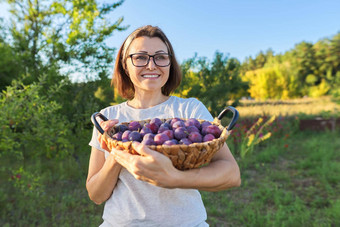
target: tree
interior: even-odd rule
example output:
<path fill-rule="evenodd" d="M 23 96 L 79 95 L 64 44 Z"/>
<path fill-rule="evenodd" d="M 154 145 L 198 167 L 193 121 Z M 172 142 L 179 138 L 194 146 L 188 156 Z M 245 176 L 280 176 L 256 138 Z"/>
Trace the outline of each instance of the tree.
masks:
<path fill-rule="evenodd" d="M 42 73 L 58 77 L 54 80 L 60 80 L 59 74 L 65 75 L 76 72 L 88 78 L 98 78 L 100 73 L 107 72 L 113 59 L 114 48 L 108 46 L 104 41 L 108 37 L 115 31 L 120 31 L 127 28 L 121 25 L 123 18 L 119 17 L 115 23 L 109 23 L 105 16 L 123 3 L 123 1 L 107 4 L 99 5 L 96 0 L 84 1 L 86 0 L 56 0 L 45 2 L 37 0 L 6 0 L 10 6 L 11 19 L 10 32 L 10 44 L 15 52 L 19 54 L 19 64 L 24 66 L 25 70 L 21 73 L 25 83 L 28 84 L 38 80 L 39 75 Z"/>
<path fill-rule="evenodd" d="M 208 108 L 211 113 L 216 116 L 227 104 L 228 101 L 232 100 L 234 101 L 240 98 L 246 86 L 240 79 L 239 74 L 240 63 L 237 59 L 226 56 L 219 52 L 216 52 L 214 60 L 210 62 L 204 57 L 198 58 L 196 54 L 193 58 L 186 61 L 182 64 L 183 82 L 177 91 L 181 97 L 195 97 L 202 101 Z"/>

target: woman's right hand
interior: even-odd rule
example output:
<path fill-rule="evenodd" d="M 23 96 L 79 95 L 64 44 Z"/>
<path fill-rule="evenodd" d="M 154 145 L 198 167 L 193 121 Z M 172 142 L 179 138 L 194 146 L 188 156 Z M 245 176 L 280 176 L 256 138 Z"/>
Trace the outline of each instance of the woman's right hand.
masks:
<path fill-rule="evenodd" d="M 111 128 L 116 125 L 119 121 L 116 119 L 111 119 L 113 120 L 109 120 L 100 122 L 100 125 L 102 129 L 106 132 Z M 110 151 L 102 137 L 102 134 L 99 133 L 98 137 L 98 141 L 99 141 L 101 147 L 109 152 L 110 152 Z"/>

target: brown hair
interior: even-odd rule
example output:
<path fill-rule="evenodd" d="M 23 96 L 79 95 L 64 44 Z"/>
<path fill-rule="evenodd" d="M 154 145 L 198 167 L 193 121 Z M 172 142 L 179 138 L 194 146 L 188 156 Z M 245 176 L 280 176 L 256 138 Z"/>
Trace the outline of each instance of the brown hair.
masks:
<path fill-rule="evenodd" d="M 160 28 L 151 25 L 147 25 L 137 29 L 128 36 L 122 45 L 118 52 L 115 64 L 113 76 L 111 82 L 111 84 L 118 92 L 123 98 L 132 99 L 134 96 L 134 86 L 130 78 L 125 71 L 126 67 L 126 61 L 127 57 L 126 54 L 128 50 L 130 45 L 134 39 L 144 36 L 152 38 L 156 37 L 161 39 L 165 44 L 171 57 L 170 71 L 168 80 L 162 88 L 162 93 L 167 96 L 177 88 L 182 80 L 182 76 L 180 67 L 175 57 L 174 51 L 172 46 L 170 42 L 166 36 Z"/>

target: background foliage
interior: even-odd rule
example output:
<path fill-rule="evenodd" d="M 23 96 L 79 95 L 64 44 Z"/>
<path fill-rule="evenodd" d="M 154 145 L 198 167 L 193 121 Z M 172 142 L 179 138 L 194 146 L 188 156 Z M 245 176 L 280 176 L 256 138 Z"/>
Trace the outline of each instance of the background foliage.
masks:
<path fill-rule="evenodd" d="M 123 4 L 123 0 L 106 4 L 100 4 L 95 0 L 56 0 L 46 1 L 8 0 L 11 10 L 11 19 L 9 24 L 0 19 L 0 128 L 0 225 L 46 225 L 52 222 L 58 225 L 73 225 L 78 222 L 78 226 L 99 225 L 102 206 L 93 205 L 86 196 L 85 183 L 89 153 L 88 142 L 92 133 L 91 114 L 109 105 L 123 101 L 110 86 L 110 78 L 116 49 L 107 45 L 106 38 L 128 27 L 123 24 L 123 17 L 113 22 L 107 20 L 107 15 Z M 301 42 L 285 53 L 275 55 L 273 50 L 262 51 L 253 58 L 249 57 L 243 62 L 217 51 L 212 60 L 196 55 L 181 63 L 183 82 L 174 94 L 183 97 L 195 97 L 202 101 L 215 117 L 227 105 L 244 107 L 242 98 L 263 100 L 274 99 L 289 99 L 307 96 L 316 97 L 327 95 L 335 98 L 340 96 L 340 32 L 334 36 L 314 43 Z M 278 117 L 260 130 L 250 130 L 259 118 L 244 119 L 235 129 L 230 144 L 235 156 L 240 158 L 244 147 L 249 148 L 248 153 L 254 155 L 259 148 L 266 150 L 270 140 L 288 138 L 291 133 L 295 133 L 293 121 Z M 295 195 L 289 192 L 284 202 L 279 199 L 276 203 L 279 215 L 267 214 L 264 221 L 255 213 L 244 214 L 249 218 L 253 217 L 253 223 L 276 223 L 283 219 L 284 212 L 288 212 L 284 205 L 293 201 Z M 254 194 L 254 197 L 270 197 L 273 189 L 279 198 L 283 192 L 276 190 L 273 184 Z M 334 191 L 338 190 L 337 178 L 319 178 L 327 183 L 328 194 L 334 197 Z M 338 199 L 325 208 L 327 217 L 331 218 L 338 217 L 338 213 L 332 213 L 339 205 Z M 267 160 L 278 155 L 274 147 L 268 155 L 262 154 L 257 158 Z M 242 155 L 245 169 L 248 165 L 258 165 L 246 155 Z M 71 81 L 70 75 L 85 78 L 82 82 Z M 210 204 L 207 200 L 209 214 L 218 218 Z M 303 209 L 302 198 L 298 204 L 294 204 L 296 210 Z M 297 223 L 306 221 L 311 215 L 297 219 Z M 338 109 L 323 114 L 332 115 Z M 263 119 L 267 119 L 270 114 L 264 113 Z M 339 167 L 332 162 L 334 171 Z M 242 223 L 241 219 L 233 223 Z M 318 203 L 317 199 L 311 201 Z M 329 221 L 325 223 L 336 224 Z"/>

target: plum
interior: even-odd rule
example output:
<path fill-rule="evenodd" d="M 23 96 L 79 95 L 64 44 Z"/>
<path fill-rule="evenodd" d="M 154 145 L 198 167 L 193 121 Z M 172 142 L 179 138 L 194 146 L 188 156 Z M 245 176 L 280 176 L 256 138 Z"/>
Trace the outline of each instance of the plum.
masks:
<path fill-rule="evenodd" d="M 154 118 L 150 120 L 150 124 L 155 124 L 159 127 L 163 122 L 158 118 Z"/>
<path fill-rule="evenodd" d="M 179 143 L 180 144 L 189 145 L 193 143 L 187 138 L 184 138 L 180 140 Z"/>
<path fill-rule="evenodd" d="M 195 126 L 196 128 L 200 129 L 201 125 L 199 121 L 197 119 L 193 118 L 190 118 L 185 121 L 185 126 L 187 127 L 191 126 Z"/>
<path fill-rule="evenodd" d="M 176 128 L 174 131 L 174 136 L 177 140 L 181 140 L 183 138 L 187 138 L 188 136 L 188 132 L 186 128 L 184 127 L 178 127 L 180 128 Z"/>
<path fill-rule="evenodd" d="M 206 126 L 212 125 L 209 121 L 206 121 L 202 122 L 201 126 L 201 130 L 203 130 L 203 128 L 208 127 Z"/>
<path fill-rule="evenodd" d="M 172 140 L 168 140 L 163 143 L 163 145 L 168 145 L 169 146 L 178 144 L 177 140 L 173 139 Z"/>
<path fill-rule="evenodd" d="M 141 143 L 147 145 L 156 145 L 156 144 L 153 139 L 154 138 L 149 137 L 149 138 L 144 137 Z"/>
<path fill-rule="evenodd" d="M 198 132 L 192 132 L 188 135 L 188 139 L 193 143 L 197 143 L 202 142 L 202 135 Z"/>
<path fill-rule="evenodd" d="M 203 138 L 203 142 L 206 142 L 211 141 L 215 139 L 215 136 L 212 134 L 206 134 Z"/>
<path fill-rule="evenodd" d="M 221 133 L 221 131 L 217 125 L 210 125 L 206 127 L 205 126 L 204 131 L 202 128 L 202 133 L 203 135 L 210 134 L 214 135 L 215 138 L 219 138 L 219 137 Z"/>
<path fill-rule="evenodd" d="M 141 124 L 137 121 L 133 121 L 129 123 L 128 129 L 131 131 L 138 131 L 142 128 Z"/>
<path fill-rule="evenodd" d="M 173 130 L 174 130 L 180 127 L 185 127 L 185 123 L 182 121 L 177 121 L 173 123 L 172 126 Z"/>
<path fill-rule="evenodd" d="M 192 132 L 200 132 L 200 130 L 195 126 L 189 126 L 187 127 L 186 127 L 189 134 Z"/>
<path fill-rule="evenodd" d="M 148 133 L 144 135 L 143 139 L 149 139 L 149 138 L 153 140 L 155 135 L 151 133 Z"/>
<path fill-rule="evenodd" d="M 158 132 L 159 128 L 158 124 L 154 123 L 147 123 L 143 125 L 145 126 L 143 127 L 147 127 L 151 129 L 152 133 L 156 134 Z"/>
<path fill-rule="evenodd" d="M 149 128 L 145 126 L 144 125 L 140 132 L 140 133 L 143 137 L 145 134 L 152 133 L 152 130 Z"/>
<path fill-rule="evenodd" d="M 128 130 L 128 126 L 124 125 L 118 125 L 117 127 L 117 131 L 119 132 L 123 132 L 122 133 L 127 130 Z"/>
<path fill-rule="evenodd" d="M 158 133 L 160 134 L 156 134 L 154 138 L 154 140 L 156 144 L 157 145 L 161 145 L 166 141 L 170 139 L 167 135 L 163 133 Z"/>
<path fill-rule="evenodd" d="M 159 128 L 157 133 L 161 133 L 167 130 L 170 130 L 170 127 L 166 126 L 169 124 L 162 124 Z"/>
<path fill-rule="evenodd" d="M 129 141 L 136 141 L 141 142 L 142 140 L 142 135 L 137 131 L 132 131 L 129 135 Z"/>
<path fill-rule="evenodd" d="M 122 141 L 128 141 L 129 139 L 129 134 L 132 132 L 129 130 L 127 130 L 123 132 L 122 137 Z"/>
<path fill-rule="evenodd" d="M 173 126 L 173 124 L 179 121 L 182 121 L 183 123 L 183 120 L 179 118 L 173 118 L 172 120 L 171 118 L 170 125 Z"/>
<path fill-rule="evenodd" d="M 121 141 L 122 140 L 122 136 L 123 132 L 120 131 L 116 133 L 111 137 L 114 139 Z"/>
<path fill-rule="evenodd" d="M 161 133 L 165 134 L 170 138 L 168 139 L 173 139 L 174 137 L 174 132 L 171 130 L 165 130 L 165 131 Z"/>

